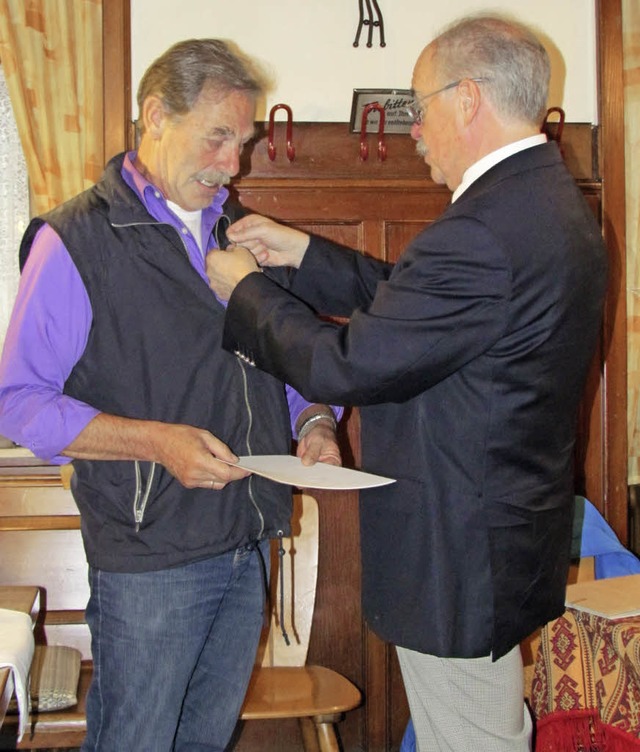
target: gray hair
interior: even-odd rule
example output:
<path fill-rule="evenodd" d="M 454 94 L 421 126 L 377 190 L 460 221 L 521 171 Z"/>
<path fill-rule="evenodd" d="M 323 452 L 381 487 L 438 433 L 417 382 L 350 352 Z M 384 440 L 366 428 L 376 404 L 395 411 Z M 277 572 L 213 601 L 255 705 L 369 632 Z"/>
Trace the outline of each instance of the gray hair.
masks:
<path fill-rule="evenodd" d="M 191 110 L 203 89 L 210 86 L 223 95 L 237 90 L 257 97 L 264 92 L 267 86 L 266 78 L 259 70 L 256 64 L 236 49 L 232 49 L 231 44 L 220 39 L 192 39 L 176 43 L 152 63 L 141 78 L 137 93 L 137 101 L 140 113 L 144 100 L 152 94 L 161 98 L 166 111 L 174 115 L 183 115 Z"/>
<path fill-rule="evenodd" d="M 541 124 L 546 113 L 550 72 L 550 63 L 548 53 L 536 36 L 526 27 L 505 17 L 493 15 L 475 15 L 456 22 L 437 37 L 432 44 L 434 52 L 433 60 L 443 83 L 465 78 L 482 78 L 487 80 L 481 84 L 488 97 L 499 113 L 505 117 L 520 119 Z"/>

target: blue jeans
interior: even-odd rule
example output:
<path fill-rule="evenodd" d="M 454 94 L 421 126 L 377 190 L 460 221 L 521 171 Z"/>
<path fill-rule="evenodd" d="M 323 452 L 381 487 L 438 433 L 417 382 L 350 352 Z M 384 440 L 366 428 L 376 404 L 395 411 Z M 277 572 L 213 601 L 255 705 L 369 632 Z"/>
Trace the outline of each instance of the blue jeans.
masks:
<path fill-rule="evenodd" d="M 255 547 L 244 547 L 216 557 L 165 570 L 132 574 L 112 573 L 90 568 L 89 577 L 91 593 L 86 616 L 91 631 L 94 675 L 87 699 L 87 733 L 82 752 L 223 752 L 233 733 L 252 670 L 264 616 L 265 592 L 264 561 L 269 562 L 268 540 Z"/>

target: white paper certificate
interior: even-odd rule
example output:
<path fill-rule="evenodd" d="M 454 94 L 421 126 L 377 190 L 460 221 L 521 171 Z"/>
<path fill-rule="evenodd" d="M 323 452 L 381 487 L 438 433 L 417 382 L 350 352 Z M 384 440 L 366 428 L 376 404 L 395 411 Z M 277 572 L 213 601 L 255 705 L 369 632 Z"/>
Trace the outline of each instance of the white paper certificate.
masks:
<path fill-rule="evenodd" d="M 358 470 L 335 466 L 319 462 L 310 466 L 304 466 L 299 458 L 289 455 L 255 455 L 251 456 L 241 456 L 237 465 L 256 474 L 266 477 L 274 481 L 302 488 L 312 488 L 342 490 L 369 488 L 395 483 L 395 479 L 364 472 Z"/>

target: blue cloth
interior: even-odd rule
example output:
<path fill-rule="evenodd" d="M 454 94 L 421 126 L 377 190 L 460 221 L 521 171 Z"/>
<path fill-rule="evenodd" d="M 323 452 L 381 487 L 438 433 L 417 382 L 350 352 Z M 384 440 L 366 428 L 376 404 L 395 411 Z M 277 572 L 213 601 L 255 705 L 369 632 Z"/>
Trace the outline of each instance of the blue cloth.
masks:
<path fill-rule="evenodd" d="M 224 752 L 235 728 L 253 666 L 264 617 L 264 556 L 269 557 L 269 540 L 256 547 L 243 547 L 221 555 L 174 568 L 142 573 L 114 573 L 90 568 L 91 594 L 86 614 L 95 649 L 93 682 L 87 697 L 87 733 L 82 752 Z"/>
<path fill-rule="evenodd" d="M 592 503 L 583 497 L 576 495 L 576 507 L 574 519 L 574 542 L 577 546 L 576 557 L 594 557 L 596 579 L 621 576 L 640 573 L 640 559 L 622 545 L 612 529 Z M 398 752 L 416 752 L 416 740 L 412 722 L 410 718 Z"/>
<path fill-rule="evenodd" d="M 640 559 L 622 545 L 612 529 L 592 503 L 582 497 L 576 497 L 576 512 L 579 513 L 580 505 L 584 504 L 584 513 L 580 549 L 580 557 L 594 557 L 595 567 L 595 578 L 599 579 L 640 573 Z"/>
<path fill-rule="evenodd" d="M 410 718 L 404 735 L 402 741 L 399 752 L 416 752 L 417 749 L 416 744 L 415 732 L 413 726 L 412 720 Z"/>

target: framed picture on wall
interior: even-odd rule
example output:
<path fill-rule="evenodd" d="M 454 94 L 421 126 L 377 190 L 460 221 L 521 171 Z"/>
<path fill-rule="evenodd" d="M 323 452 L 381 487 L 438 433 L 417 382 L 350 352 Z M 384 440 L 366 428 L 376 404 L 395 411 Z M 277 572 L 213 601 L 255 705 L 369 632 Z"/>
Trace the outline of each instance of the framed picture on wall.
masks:
<path fill-rule="evenodd" d="M 366 133 L 378 133 L 380 128 L 380 107 L 384 113 L 384 133 L 409 133 L 413 122 L 408 110 L 414 99 L 411 89 L 353 89 L 350 123 L 350 132 L 362 132 L 362 119 L 365 108 L 373 103 L 379 106 L 371 109 L 366 116 Z"/>

